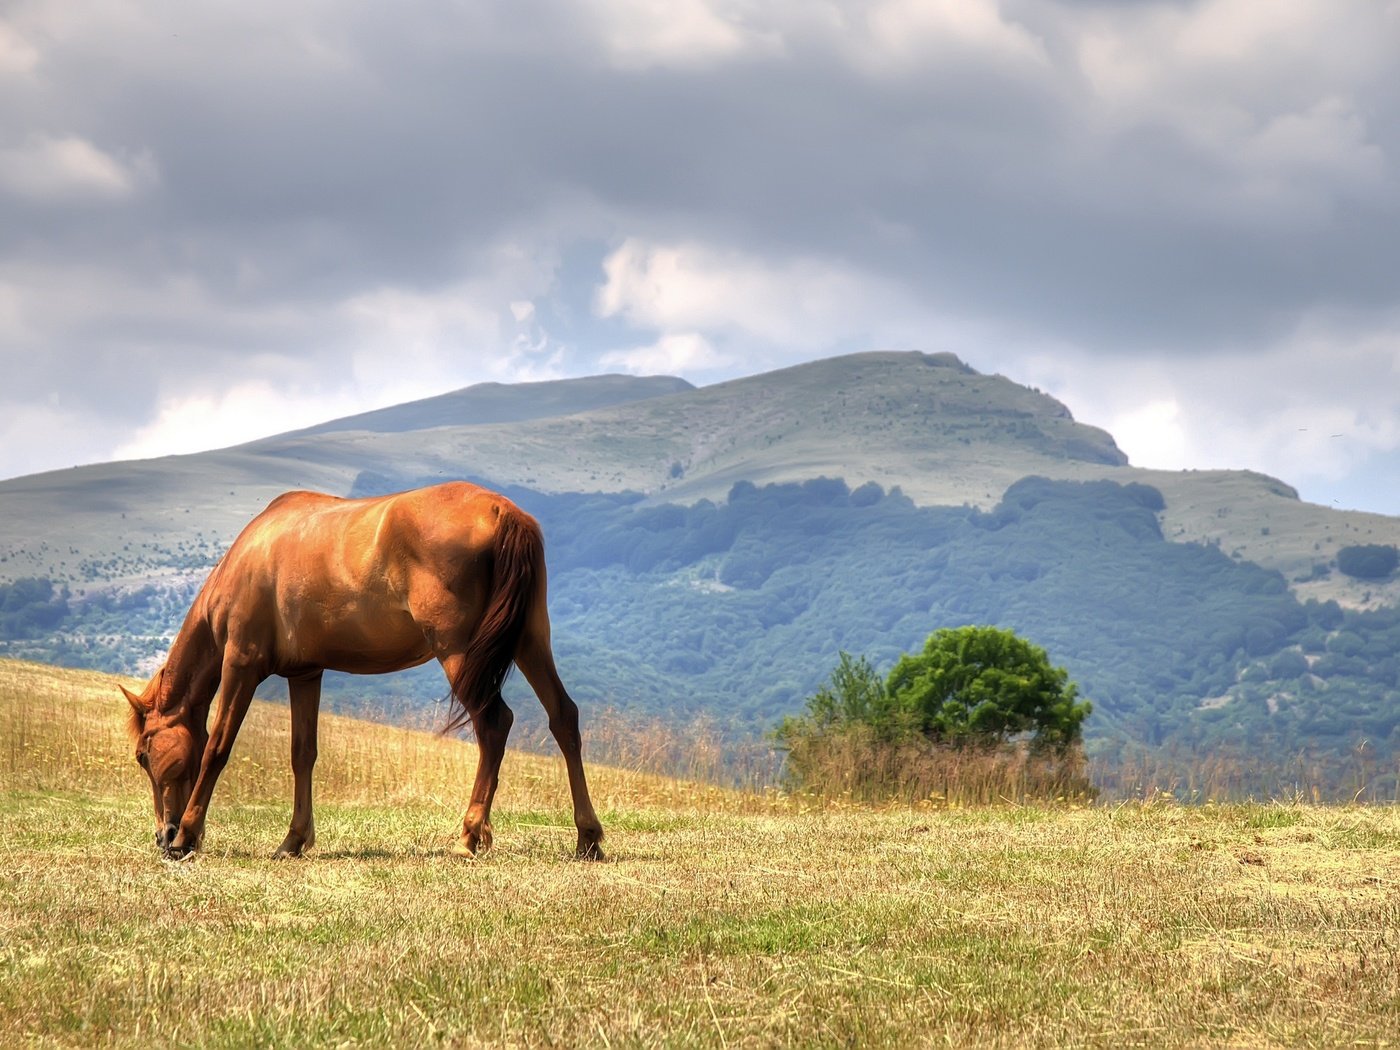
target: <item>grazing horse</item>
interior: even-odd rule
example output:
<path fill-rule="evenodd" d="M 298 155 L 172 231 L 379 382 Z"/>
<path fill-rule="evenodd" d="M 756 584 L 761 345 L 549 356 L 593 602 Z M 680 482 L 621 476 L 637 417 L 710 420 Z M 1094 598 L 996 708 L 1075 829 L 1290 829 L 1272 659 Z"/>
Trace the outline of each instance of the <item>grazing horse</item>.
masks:
<path fill-rule="evenodd" d="M 480 752 L 476 778 L 455 853 L 473 856 L 492 845 L 490 812 L 512 716 L 499 691 L 513 660 L 548 713 L 549 727 L 565 758 L 581 858 L 600 859 L 603 832 L 590 800 L 581 757 L 578 711 L 558 676 L 551 651 L 542 535 L 536 521 L 505 498 L 473 485 L 455 482 L 377 498 L 345 499 L 300 490 L 279 496 L 243 530 L 198 593 L 163 665 L 138 696 L 125 689 L 137 760 L 151 780 L 159 846 L 176 858 L 200 847 L 212 793 L 259 682 L 278 674 L 289 680 L 294 803 L 290 829 L 274 857 L 297 856 L 314 843 L 311 779 L 317 752 L 317 723 L 322 673 L 326 669 L 365 674 L 390 672 L 438 659 L 447 675 L 455 708 L 448 729 L 472 723 Z M 207 716 L 216 691 L 220 697 L 211 730 Z"/>

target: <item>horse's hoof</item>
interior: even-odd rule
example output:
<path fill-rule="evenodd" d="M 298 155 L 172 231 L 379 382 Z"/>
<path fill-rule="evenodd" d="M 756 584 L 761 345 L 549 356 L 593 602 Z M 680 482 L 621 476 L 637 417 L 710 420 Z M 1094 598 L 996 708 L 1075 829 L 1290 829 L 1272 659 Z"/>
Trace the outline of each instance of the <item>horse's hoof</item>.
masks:
<path fill-rule="evenodd" d="M 585 843 L 580 843 L 576 850 L 576 860 L 605 862 L 606 858 L 600 845 L 596 840 Z"/>
<path fill-rule="evenodd" d="M 458 840 L 452 847 L 452 852 L 458 856 L 469 857 L 480 857 L 491 849 L 493 842 L 492 827 L 488 824 L 484 824 L 478 829 L 464 828 Z"/>

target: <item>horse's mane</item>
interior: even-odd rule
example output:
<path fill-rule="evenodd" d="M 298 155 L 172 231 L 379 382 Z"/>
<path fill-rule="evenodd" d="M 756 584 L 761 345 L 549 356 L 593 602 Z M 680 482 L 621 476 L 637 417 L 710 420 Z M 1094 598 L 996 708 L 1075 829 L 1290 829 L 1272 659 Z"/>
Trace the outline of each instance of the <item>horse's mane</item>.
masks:
<path fill-rule="evenodd" d="M 146 721 L 152 709 L 144 709 L 136 701 L 139 697 L 133 698 L 133 695 L 123 688 L 123 693 L 127 696 L 129 703 L 129 713 L 127 721 L 127 731 L 133 742 L 137 742 L 144 730 Z M 153 692 L 158 696 L 160 680 L 165 675 L 165 666 L 161 666 L 151 684 L 156 686 L 154 691 L 149 684 L 142 695 Z"/>
<path fill-rule="evenodd" d="M 146 719 L 146 714 L 133 705 L 129 705 L 129 716 L 127 722 L 127 731 L 133 742 L 138 742 L 143 731 Z"/>

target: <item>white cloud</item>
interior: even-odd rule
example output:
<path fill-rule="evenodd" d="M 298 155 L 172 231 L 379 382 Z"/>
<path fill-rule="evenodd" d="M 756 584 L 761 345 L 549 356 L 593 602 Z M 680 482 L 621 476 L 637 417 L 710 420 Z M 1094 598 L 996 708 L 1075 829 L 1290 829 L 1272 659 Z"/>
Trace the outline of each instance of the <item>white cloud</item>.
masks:
<path fill-rule="evenodd" d="M 190 394 L 176 394 L 163 399 L 156 418 L 136 430 L 113 451 L 116 459 L 151 458 L 221 448 L 322 421 L 355 411 L 354 398 L 330 396 L 317 397 L 262 381 L 237 383 L 224 390 Z"/>
<path fill-rule="evenodd" d="M 39 63 L 40 55 L 38 50 L 16 30 L 0 20 L 0 75 L 22 76 L 31 73 Z"/>
<path fill-rule="evenodd" d="M 862 57 L 870 69 L 888 71 L 892 62 L 898 67 L 916 66 L 930 61 L 960 57 L 1037 66 L 1049 64 L 1043 42 L 1024 26 L 1007 18 L 998 0 L 886 0 L 873 6 L 868 15 L 869 42 L 874 48 Z"/>
<path fill-rule="evenodd" d="M 673 333 L 705 332 L 711 335 L 726 333 L 798 350 L 832 345 L 844 338 L 880 330 L 882 319 L 907 312 L 910 306 L 895 289 L 840 264 L 812 258 L 769 260 L 739 251 L 697 242 L 664 243 L 631 237 L 604 260 L 605 280 L 595 294 L 595 309 L 601 317 L 623 319 L 635 325 Z"/>
<path fill-rule="evenodd" d="M 395 287 L 382 287 L 355 295 L 342 305 L 341 310 L 363 345 L 377 348 L 410 370 L 425 358 L 430 359 L 453 353 L 468 354 L 496 344 L 500 321 L 497 312 L 481 302 L 469 287 L 451 288 L 443 291 L 425 292 Z"/>
<path fill-rule="evenodd" d="M 1167 397 L 1137 403 L 1129 402 L 1114 409 L 1106 428 L 1134 465 L 1181 469 L 1191 464 L 1188 453 L 1189 438 L 1184 428 L 1181 405 L 1175 398 Z"/>
<path fill-rule="evenodd" d="M 0 479 L 106 460 L 111 452 L 109 420 L 98 413 L 66 406 L 55 398 L 32 403 L 5 403 L 0 414 Z"/>
<path fill-rule="evenodd" d="M 1386 167 L 1384 152 L 1371 140 L 1365 121 L 1347 101 L 1338 97 L 1328 97 L 1303 110 L 1281 114 L 1270 119 L 1244 143 L 1240 161 L 1251 170 L 1275 172 L 1306 172 L 1332 180 L 1379 186 Z"/>
<path fill-rule="evenodd" d="M 645 69 L 651 67 L 705 68 L 732 58 L 758 43 L 729 12 L 709 0 L 589 0 L 586 5 L 596 24 L 606 51 L 613 64 L 621 69 Z"/>
<path fill-rule="evenodd" d="M 1212 355 L 1114 359 L 1067 347 L 1050 352 L 1002 353 L 994 365 L 1018 380 L 1042 387 L 1067 404 L 1079 420 L 1107 428 L 1135 466 L 1163 469 L 1252 469 L 1276 476 L 1307 491 L 1327 486 L 1342 479 L 1370 457 L 1400 450 L 1400 317 L 1389 326 L 1359 330 L 1346 319 L 1317 317 L 1308 320 L 1262 359 L 1257 352 L 1224 350 Z"/>
<path fill-rule="evenodd" d="M 700 333 L 666 334 L 650 345 L 605 353 L 598 362 L 605 368 L 619 367 L 630 373 L 644 375 L 659 374 L 692 375 L 710 372 L 731 365 L 733 360 L 719 353 Z"/>
<path fill-rule="evenodd" d="M 60 204 L 89 200 L 120 200 L 130 196 L 142 187 L 158 181 L 154 159 L 146 152 L 124 160 L 104 151 L 82 137 L 35 135 L 22 145 L 0 149 L 0 190 L 33 202 Z"/>

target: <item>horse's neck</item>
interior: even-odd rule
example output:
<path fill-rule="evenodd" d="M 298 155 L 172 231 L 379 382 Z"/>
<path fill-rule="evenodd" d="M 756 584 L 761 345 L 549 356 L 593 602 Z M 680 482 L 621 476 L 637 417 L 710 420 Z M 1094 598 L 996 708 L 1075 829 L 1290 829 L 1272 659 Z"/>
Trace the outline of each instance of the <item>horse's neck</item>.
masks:
<path fill-rule="evenodd" d="M 206 622 L 192 611 L 172 644 L 163 671 L 161 687 L 156 702 L 157 711 L 173 714 L 180 711 L 189 716 L 204 717 L 218 684 L 222 657 Z"/>

